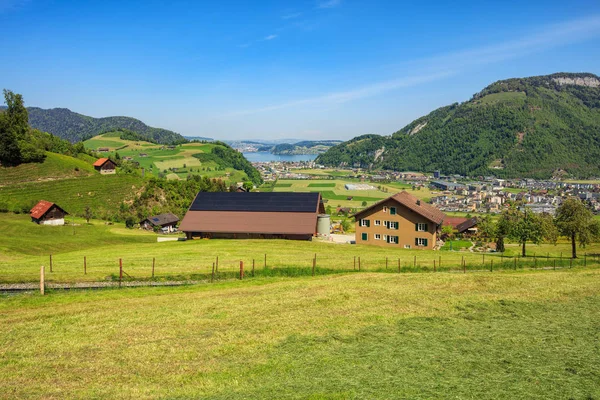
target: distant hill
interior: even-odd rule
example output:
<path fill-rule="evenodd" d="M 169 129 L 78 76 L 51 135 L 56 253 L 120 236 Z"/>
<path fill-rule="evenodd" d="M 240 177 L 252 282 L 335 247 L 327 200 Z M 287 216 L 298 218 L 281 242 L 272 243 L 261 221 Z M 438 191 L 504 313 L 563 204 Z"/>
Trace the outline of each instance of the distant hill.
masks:
<path fill-rule="evenodd" d="M 31 127 L 42 131 L 51 133 L 56 136 L 68 140 L 73 143 L 85 140 L 102 133 L 122 129 L 135 132 L 150 141 L 165 144 L 174 144 L 187 142 L 187 140 L 181 135 L 172 131 L 148 126 L 141 121 L 134 118 L 122 116 L 95 118 L 76 113 L 66 108 L 43 109 L 35 107 L 27 107 L 29 118 L 29 123 Z"/>
<path fill-rule="evenodd" d="M 192 140 L 203 141 L 211 141 L 215 140 L 213 138 L 198 136 L 184 136 L 185 139 L 192 141 Z"/>
<path fill-rule="evenodd" d="M 273 154 L 284 155 L 311 154 L 320 154 L 325 152 L 335 145 L 342 143 L 342 140 L 325 140 L 321 141 L 303 141 L 295 143 L 290 143 L 278 144 L 272 147 L 264 146 L 259 149 L 259 150 L 272 152 Z"/>
<path fill-rule="evenodd" d="M 476 94 L 468 101 L 440 108 L 416 120 L 390 136 L 368 135 L 361 136 L 334 147 L 318 157 L 316 161 L 325 165 L 337 166 L 344 165 L 429 172 L 437 170 L 450 174 L 545 178 L 564 173 L 582 178 L 600 175 L 600 77 L 587 73 L 558 73 L 553 75 L 511 79 L 495 82 Z"/>

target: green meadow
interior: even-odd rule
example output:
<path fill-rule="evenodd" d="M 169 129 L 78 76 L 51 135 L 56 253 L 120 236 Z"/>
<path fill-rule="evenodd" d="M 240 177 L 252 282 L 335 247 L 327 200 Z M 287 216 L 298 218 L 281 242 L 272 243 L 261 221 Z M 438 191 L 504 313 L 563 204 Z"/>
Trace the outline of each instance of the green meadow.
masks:
<path fill-rule="evenodd" d="M 0 297 L 0 376 L 3 398 L 83 398 L 324 399 L 455 398 L 464 399 L 594 399 L 600 397 L 600 353 L 597 348 L 600 316 L 600 270 L 594 268 L 554 271 L 453 274 L 394 274 L 370 273 L 288 278 L 269 277 L 172 288 L 111 289 L 98 291 L 52 292 L 43 297 L 36 293 Z"/>

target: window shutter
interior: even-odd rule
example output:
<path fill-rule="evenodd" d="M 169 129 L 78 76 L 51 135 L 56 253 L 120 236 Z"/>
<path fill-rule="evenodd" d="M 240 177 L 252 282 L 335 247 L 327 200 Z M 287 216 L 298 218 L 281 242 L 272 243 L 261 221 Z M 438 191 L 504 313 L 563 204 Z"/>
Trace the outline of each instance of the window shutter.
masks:
<path fill-rule="evenodd" d="M 366 220 L 366 226 L 369 227 L 370 227 L 370 220 Z"/>
<path fill-rule="evenodd" d="M 395 244 L 399 244 L 399 240 L 398 236 L 395 236 Z"/>
<path fill-rule="evenodd" d="M 415 246 L 418 246 L 418 238 L 415 238 Z"/>
<path fill-rule="evenodd" d="M 418 223 L 416 224 L 415 225 L 415 231 L 419 232 L 417 231 L 419 231 L 419 227 Z"/>
<path fill-rule="evenodd" d="M 429 232 L 428 228 L 428 224 L 425 224 L 425 231 L 428 232 Z"/>
<path fill-rule="evenodd" d="M 424 243 L 423 244 L 426 248 L 428 245 L 428 239 L 423 239 Z"/>
<path fill-rule="evenodd" d="M 362 233 L 362 240 L 365 241 L 366 241 L 368 237 L 367 233 Z"/>

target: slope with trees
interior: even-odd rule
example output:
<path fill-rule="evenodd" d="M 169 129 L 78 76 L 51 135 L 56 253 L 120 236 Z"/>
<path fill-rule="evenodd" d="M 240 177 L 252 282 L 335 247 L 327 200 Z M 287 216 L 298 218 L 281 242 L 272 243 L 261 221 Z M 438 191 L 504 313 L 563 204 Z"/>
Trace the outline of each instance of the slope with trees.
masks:
<path fill-rule="evenodd" d="M 600 134 L 600 78 L 591 74 L 577 74 L 560 73 L 546 76 L 501 81 L 494 83 L 472 97 L 469 101 L 440 108 L 414 121 L 389 137 L 371 135 L 358 137 L 333 148 L 317 158 L 317 162 L 331 166 L 352 165 L 399 170 L 414 170 L 428 172 L 439 170 L 448 174 L 479 175 L 494 175 L 502 177 L 521 177 L 548 178 L 558 171 L 563 170 L 574 176 L 583 178 L 600 175 Z"/>

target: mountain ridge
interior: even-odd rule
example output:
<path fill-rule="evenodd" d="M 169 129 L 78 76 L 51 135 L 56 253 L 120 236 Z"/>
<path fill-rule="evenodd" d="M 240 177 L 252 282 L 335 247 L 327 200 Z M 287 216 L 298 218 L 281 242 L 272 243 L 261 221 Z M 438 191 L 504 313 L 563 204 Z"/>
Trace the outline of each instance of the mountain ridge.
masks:
<path fill-rule="evenodd" d="M 357 166 L 398 170 L 415 170 L 426 172 L 437 170 L 450 174 L 546 178 L 564 172 L 577 177 L 600 176 L 600 167 L 597 161 L 600 157 L 600 77 L 590 73 L 557 73 L 549 75 L 500 80 L 489 85 L 466 101 L 439 108 L 422 117 L 416 119 L 390 136 L 370 135 L 359 136 L 332 148 L 317 158 L 316 162 L 330 166 Z"/>

